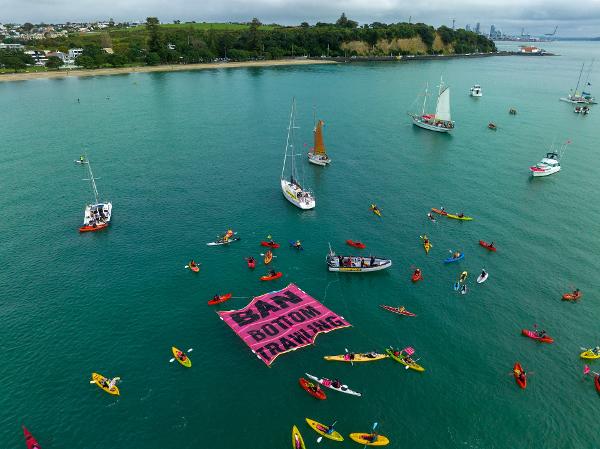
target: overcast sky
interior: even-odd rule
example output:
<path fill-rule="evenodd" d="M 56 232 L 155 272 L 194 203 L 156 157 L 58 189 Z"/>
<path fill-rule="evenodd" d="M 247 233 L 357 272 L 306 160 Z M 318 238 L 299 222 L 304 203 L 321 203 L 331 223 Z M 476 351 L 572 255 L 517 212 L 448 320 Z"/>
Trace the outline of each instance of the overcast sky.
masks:
<path fill-rule="evenodd" d="M 438 26 L 444 24 L 451 26 L 452 18 L 456 18 L 457 28 L 480 21 L 483 31 L 488 32 L 490 24 L 494 24 L 506 33 L 519 34 L 522 28 L 534 35 L 549 33 L 557 26 L 559 36 L 600 36 L 600 0 L 588 0 L 581 2 L 561 0 L 342 0 L 18 0 L 0 0 L 0 22 L 53 22 L 105 20 L 111 17 L 118 21 L 142 20 L 149 16 L 156 16 L 164 23 L 174 19 L 202 21 L 245 21 L 257 16 L 263 23 L 297 24 L 305 20 L 312 24 L 318 21 L 330 22 L 336 20 L 343 10 L 349 18 L 363 23 L 407 21 L 412 15 L 412 22 L 422 22 Z"/>

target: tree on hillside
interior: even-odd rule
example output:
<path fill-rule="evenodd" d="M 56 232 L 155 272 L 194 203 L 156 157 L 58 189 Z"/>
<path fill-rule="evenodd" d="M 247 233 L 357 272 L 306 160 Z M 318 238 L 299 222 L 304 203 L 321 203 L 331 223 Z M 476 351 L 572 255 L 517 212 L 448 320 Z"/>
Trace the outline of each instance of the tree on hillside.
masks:
<path fill-rule="evenodd" d="M 64 64 L 62 60 L 59 57 L 55 56 L 50 56 L 47 61 L 45 66 L 49 69 L 57 69 L 63 65 Z"/>
<path fill-rule="evenodd" d="M 258 29 L 259 29 L 261 23 L 257 18 L 253 18 L 250 25 L 246 38 L 247 42 L 247 49 L 257 51 L 261 48 L 262 40 Z"/>
<path fill-rule="evenodd" d="M 31 31 L 34 27 L 35 26 L 31 23 L 27 22 L 20 27 L 24 30 L 27 31 Z"/>
<path fill-rule="evenodd" d="M 355 21 L 351 20 L 347 18 L 344 12 L 343 12 L 339 19 L 336 22 L 336 26 L 344 28 L 357 28 L 359 24 Z"/>
<path fill-rule="evenodd" d="M 84 55 L 80 55 L 76 60 L 76 64 L 84 68 L 89 69 L 96 67 L 95 61 L 92 57 Z"/>
<path fill-rule="evenodd" d="M 148 17 L 146 21 L 146 29 L 149 35 L 149 39 L 148 43 L 149 51 L 157 53 L 162 49 L 160 32 L 159 31 L 159 22 L 158 18 L 154 17 Z"/>

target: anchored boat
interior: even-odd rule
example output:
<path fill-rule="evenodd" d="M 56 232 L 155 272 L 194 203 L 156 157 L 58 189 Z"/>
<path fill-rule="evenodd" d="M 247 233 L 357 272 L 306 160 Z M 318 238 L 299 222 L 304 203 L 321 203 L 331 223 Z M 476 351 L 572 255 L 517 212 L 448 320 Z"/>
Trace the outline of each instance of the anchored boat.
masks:
<path fill-rule="evenodd" d="M 535 166 L 531 166 L 529 169 L 533 177 L 537 177 L 548 176 L 555 173 L 561 171 L 560 160 L 564 154 L 567 145 L 572 142 L 569 140 L 563 144 L 559 151 L 559 152 L 554 151 L 554 144 L 551 148 L 551 151 L 547 153 L 545 157 L 537 164 Z"/>
<path fill-rule="evenodd" d="M 282 171 L 281 176 L 281 186 L 284 197 L 298 208 L 305 210 L 314 208 L 316 203 L 313 194 L 308 190 L 303 188 L 299 183 L 295 161 L 296 156 L 294 143 L 295 137 L 295 129 L 298 129 L 295 123 L 296 106 L 295 99 L 293 99 L 285 151 Z M 285 177 L 286 164 L 288 153 L 291 161 L 290 168 L 289 179 Z"/>
<path fill-rule="evenodd" d="M 98 231 L 107 227 L 110 223 L 112 212 L 112 202 L 100 202 L 95 179 L 92 170 L 90 161 L 88 159 L 86 164 L 88 169 L 89 179 L 85 179 L 86 181 L 90 181 L 94 198 L 94 203 L 87 205 L 84 212 L 84 217 L 83 224 L 79 229 L 80 232 L 89 232 Z"/>
<path fill-rule="evenodd" d="M 323 140 L 323 128 L 324 122 L 321 120 L 316 121 L 315 127 L 313 131 L 314 139 L 314 147 L 309 151 L 308 155 L 308 159 L 310 163 L 321 166 L 325 166 L 331 162 L 331 160 L 327 154 L 325 146 Z"/>
<path fill-rule="evenodd" d="M 330 251 L 326 258 L 326 261 L 329 271 L 344 272 L 367 272 L 384 270 L 392 266 L 392 260 L 374 256 L 367 257 L 357 256 L 346 256 L 336 255 L 330 247 Z"/>
<path fill-rule="evenodd" d="M 450 88 L 444 85 L 443 81 L 441 78 L 437 97 L 435 113 L 426 114 L 425 112 L 428 93 L 428 89 L 426 86 L 422 110 L 420 115 L 408 113 L 412 117 L 413 124 L 419 127 L 433 131 L 446 133 L 454 129 L 454 123 L 451 119 L 450 104 Z"/>
<path fill-rule="evenodd" d="M 597 104 L 594 98 L 590 93 L 585 91 L 584 89 L 588 89 L 591 84 L 589 80 L 592 68 L 593 61 L 588 71 L 587 78 L 583 85 L 581 93 L 579 91 L 579 86 L 580 88 L 582 74 L 586 63 L 583 63 L 575 89 L 570 91 L 567 97 L 560 98 L 561 101 L 577 104 Z"/>
<path fill-rule="evenodd" d="M 470 90 L 470 96 L 475 97 L 482 97 L 482 90 L 480 85 L 479 84 L 475 84 Z"/>

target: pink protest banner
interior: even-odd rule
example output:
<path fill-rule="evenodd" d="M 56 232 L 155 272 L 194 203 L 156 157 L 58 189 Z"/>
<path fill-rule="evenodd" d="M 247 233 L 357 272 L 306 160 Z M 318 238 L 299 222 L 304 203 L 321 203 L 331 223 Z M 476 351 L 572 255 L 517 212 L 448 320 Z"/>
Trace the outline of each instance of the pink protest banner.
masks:
<path fill-rule="evenodd" d="M 327 332 L 351 326 L 344 318 L 336 314 L 292 283 L 283 289 L 255 297 L 244 309 L 218 312 L 220 318 L 228 324 L 233 330 L 251 349 L 255 354 L 269 366 L 279 355 L 314 343 L 318 334 Z"/>

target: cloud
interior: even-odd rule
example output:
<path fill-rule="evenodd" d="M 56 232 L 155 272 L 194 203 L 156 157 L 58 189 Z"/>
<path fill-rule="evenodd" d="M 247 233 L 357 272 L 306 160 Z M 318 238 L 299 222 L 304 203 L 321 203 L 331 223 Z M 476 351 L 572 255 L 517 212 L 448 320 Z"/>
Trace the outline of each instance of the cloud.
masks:
<path fill-rule="evenodd" d="M 456 19 L 457 28 L 479 22 L 486 31 L 492 23 L 506 32 L 518 33 L 523 26 L 531 34 L 542 34 L 553 30 L 558 25 L 560 35 L 567 36 L 587 34 L 596 35 L 600 33 L 600 0 L 589 0 L 579 7 L 563 0 L 499 0 L 487 2 L 479 0 L 430 0 L 424 1 L 402 0 L 193 0 L 109 0 L 0 0 L 0 10 L 4 12 L 1 20 L 19 22 L 54 22 L 100 20 L 112 17 L 119 21 L 128 20 L 142 20 L 149 16 L 156 16 L 166 23 L 174 19 L 204 21 L 246 21 L 258 16 L 264 23 L 298 24 L 303 21 L 314 23 L 318 21 L 334 22 L 343 11 L 351 18 L 362 23 L 370 23 L 374 21 L 392 22 L 407 21 L 430 23 L 436 26 L 452 24 L 452 18 Z"/>

